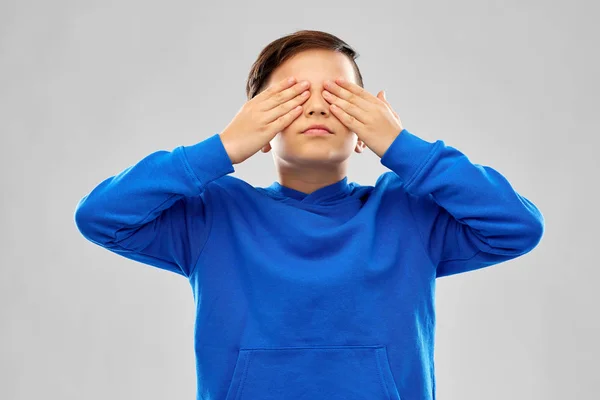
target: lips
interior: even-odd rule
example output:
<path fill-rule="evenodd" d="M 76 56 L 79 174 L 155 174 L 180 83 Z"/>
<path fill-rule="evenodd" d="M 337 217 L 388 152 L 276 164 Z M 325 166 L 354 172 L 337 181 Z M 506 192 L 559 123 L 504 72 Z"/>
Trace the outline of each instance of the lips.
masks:
<path fill-rule="evenodd" d="M 305 134 L 332 134 L 331 130 L 326 126 L 324 125 L 312 125 L 302 132 Z"/>
<path fill-rule="evenodd" d="M 331 132 L 328 131 L 323 129 L 309 129 L 305 131 L 304 130 L 303 134 L 308 135 L 331 135 Z"/>

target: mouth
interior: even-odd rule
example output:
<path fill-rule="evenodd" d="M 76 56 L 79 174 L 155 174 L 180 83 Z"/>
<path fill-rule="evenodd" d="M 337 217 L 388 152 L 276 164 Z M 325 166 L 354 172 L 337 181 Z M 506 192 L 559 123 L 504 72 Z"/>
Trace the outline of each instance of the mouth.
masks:
<path fill-rule="evenodd" d="M 309 135 L 329 135 L 333 134 L 326 126 L 322 125 L 314 125 L 302 132 L 302 134 Z"/>
<path fill-rule="evenodd" d="M 324 129 L 312 128 L 314 129 L 309 129 L 303 132 L 304 135 L 332 135 L 332 133 Z"/>

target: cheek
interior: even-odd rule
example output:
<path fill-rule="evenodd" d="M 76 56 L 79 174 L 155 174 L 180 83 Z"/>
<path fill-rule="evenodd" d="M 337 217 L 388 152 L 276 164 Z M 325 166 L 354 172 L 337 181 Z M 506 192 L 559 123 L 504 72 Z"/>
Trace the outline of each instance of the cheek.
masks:
<path fill-rule="evenodd" d="M 298 117 L 282 130 L 286 132 L 296 130 L 298 130 L 301 125 L 302 127 L 302 125 L 299 121 L 300 117 Z"/>
<path fill-rule="evenodd" d="M 280 131 L 276 137 L 283 135 L 287 136 L 292 134 L 297 130 L 292 124 L 284 128 L 281 132 Z"/>

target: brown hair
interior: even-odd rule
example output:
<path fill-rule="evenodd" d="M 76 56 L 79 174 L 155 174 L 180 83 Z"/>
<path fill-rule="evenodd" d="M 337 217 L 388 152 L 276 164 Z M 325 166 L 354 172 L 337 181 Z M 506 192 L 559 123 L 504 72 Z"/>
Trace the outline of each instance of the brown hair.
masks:
<path fill-rule="evenodd" d="M 286 60 L 292 56 L 303 51 L 311 49 L 323 49 L 340 52 L 348 56 L 352 63 L 356 74 L 356 81 L 359 86 L 364 87 L 362 76 L 355 60 L 360 56 L 350 45 L 332 34 L 321 31 L 313 30 L 300 30 L 286 36 L 281 37 L 268 44 L 260 53 L 250 70 L 247 80 L 246 87 L 246 92 L 248 100 L 250 100 L 265 89 L 265 85 L 273 71 Z"/>

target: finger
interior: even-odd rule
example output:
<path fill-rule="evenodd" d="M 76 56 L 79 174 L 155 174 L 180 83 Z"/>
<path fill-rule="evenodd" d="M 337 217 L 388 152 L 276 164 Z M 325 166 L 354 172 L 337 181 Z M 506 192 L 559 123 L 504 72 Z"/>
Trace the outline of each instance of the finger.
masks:
<path fill-rule="evenodd" d="M 368 102 L 373 104 L 377 104 L 376 98 L 364 88 L 355 83 L 342 78 L 338 78 L 335 80 L 335 84 L 351 93 Z"/>
<path fill-rule="evenodd" d="M 358 120 L 353 116 L 334 104 L 333 103 L 330 107 L 335 116 L 347 127 L 352 131 L 358 134 L 360 132 L 364 132 L 364 128 L 365 126 L 362 122 Z"/>
<path fill-rule="evenodd" d="M 301 93 L 293 98 L 267 111 L 265 111 L 266 117 L 265 116 L 266 123 L 270 123 L 284 115 L 296 107 L 304 103 L 310 96 L 310 91 L 306 90 Z"/>
<path fill-rule="evenodd" d="M 289 83 L 283 83 L 278 92 L 275 87 L 272 92 L 267 95 L 261 102 L 258 110 L 265 111 L 272 110 L 280 105 L 293 99 L 300 94 L 305 90 L 309 88 L 310 84 L 308 81 L 304 81 L 293 84 L 291 87 L 288 87 Z"/>
<path fill-rule="evenodd" d="M 334 104 L 340 108 L 346 113 L 352 116 L 358 120 L 362 123 L 366 123 L 367 112 L 363 109 L 350 102 L 335 95 L 327 91 L 323 91 L 323 96 L 330 104 Z"/>
<path fill-rule="evenodd" d="M 268 98 L 274 94 L 283 90 L 296 84 L 296 77 L 290 76 L 273 84 L 272 84 L 261 92 L 254 96 L 253 100 L 257 98 L 257 101 L 263 101 Z"/>
<path fill-rule="evenodd" d="M 324 85 L 326 90 L 332 93 L 336 96 L 350 103 L 354 104 L 358 107 L 366 111 L 370 109 L 373 104 L 362 96 L 366 95 L 350 91 L 334 82 L 329 81 L 325 81 Z M 373 96 L 369 94 L 369 96 Z"/>
<path fill-rule="evenodd" d="M 279 116 L 275 121 L 268 125 L 269 133 L 277 133 L 282 131 L 294 121 L 302 112 L 302 106 L 298 105 L 283 115 Z"/>

